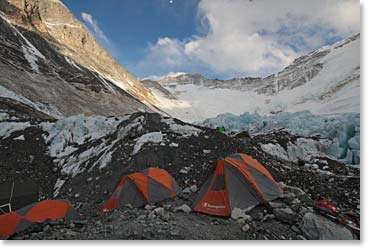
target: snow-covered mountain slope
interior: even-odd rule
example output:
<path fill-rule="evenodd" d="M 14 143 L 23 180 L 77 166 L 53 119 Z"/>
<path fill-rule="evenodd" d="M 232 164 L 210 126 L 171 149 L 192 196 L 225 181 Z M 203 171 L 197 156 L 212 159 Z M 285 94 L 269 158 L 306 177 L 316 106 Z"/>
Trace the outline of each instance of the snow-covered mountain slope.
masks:
<path fill-rule="evenodd" d="M 216 116 L 220 113 L 226 113 L 241 114 L 245 112 L 265 114 L 280 112 L 294 112 L 308 110 L 315 114 L 321 115 L 328 114 L 353 112 L 358 113 L 360 108 L 360 35 L 356 34 L 332 45 L 323 47 L 313 52 L 296 59 L 293 63 L 280 72 L 264 78 L 238 78 L 227 80 L 208 79 L 198 75 L 185 74 L 174 77 L 163 78 L 157 81 L 177 99 L 176 106 L 172 105 L 164 109 L 174 116 L 187 121 L 203 120 L 207 118 Z M 154 94 L 159 94 L 159 88 L 151 88 Z M 162 91 L 160 97 L 165 97 Z"/>
<path fill-rule="evenodd" d="M 63 115 L 87 114 L 112 115 L 119 115 L 139 111 L 152 111 L 158 105 L 158 101 L 143 84 L 123 68 L 100 46 L 89 32 L 71 13 L 60 1 L 36 0 L 8 0 L 0 2 L 0 85 L 6 89 L 36 104 L 49 106 Z"/>

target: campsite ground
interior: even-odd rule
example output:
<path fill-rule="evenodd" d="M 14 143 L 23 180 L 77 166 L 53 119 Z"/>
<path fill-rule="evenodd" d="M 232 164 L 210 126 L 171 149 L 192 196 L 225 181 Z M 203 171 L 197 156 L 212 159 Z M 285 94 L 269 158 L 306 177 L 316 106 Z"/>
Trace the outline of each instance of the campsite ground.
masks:
<path fill-rule="evenodd" d="M 263 151 L 260 145 L 265 137 L 248 135 L 236 137 L 230 136 L 208 128 L 196 127 L 174 120 L 161 118 L 158 114 L 138 113 L 131 116 L 112 129 L 110 134 L 103 135 L 97 139 L 90 139 L 81 145 L 68 139 L 66 134 L 74 131 L 74 118 L 61 123 L 73 126 L 65 132 L 56 132 L 51 134 L 59 133 L 65 149 L 72 147 L 78 149 L 71 154 L 84 154 L 96 148 L 114 143 L 111 162 L 102 169 L 91 166 L 97 158 L 92 153 L 78 167 L 88 168 L 75 175 L 59 175 L 58 180 L 65 180 L 57 197 L 70 200 L 81 216 L 80 221 L 71 223 L 59 221 L 37 224 L 24 231 L 11 237 L 13 239 L 299 239 L 312 238 L 304 227 L 304 217 L 308 212 L 308 220 L 315 221 L 312 217 L 314 202 L 321 199 L 333 199 L 341 208 L 352 209 L 359 209 L 360 199 L 360 181 L 359 170 L 339 162 L 323 157 L 315 157 L 313 161 L 314 166 L 309 166 L 304 162 L 291 162 L 282 160 Z M 241 151 L 251 156 L 263 164 L 280 184 L 298 188 L 302 193 L 289 192 L 270 207 L 261 205 L 237 217 L 227 219 L 209 216 L 193 212 L 187 213 L 176 211 L 184 204 L 191 206 L 205 180 L 215 166 L 216 160 Z M 52 146 L 52 141 L 45 142 L 45 133 L 35 126 L 13 133 L 7 138 L 0 140 L 0 157 L 5 167 L 0 177 L 3 180 L 13 176 L 28 178 L 30 174 L 36 174 L 43 195 L 51 199 L 54 195 L 48 191 L 54 187 L 47 185 L 60 171 L 46 151 L 47 144 Z M 168 171 L 186 193 L 181 193 L 177 199 L 156 204 L 157 208 L 140 209 L 123 207 L 98 217 L 95 213 L 109 197 L 123 174 L 139 171 L 153 165 Z M 150 142 L 143 145 L 138 152 L 134 153 L 137 141 L 140 137 L 153 132 L 161 132 L 163 137 L 160 143 Z M 29 149 L 22 147 L 26 144 L 15 138 L 23 134 L 29 144 L 39 147 L 33 154 Z M 268 137 L 281 143 L 285 137 L 292 138 L 291 133 L 282 133 Z M 340 229 L 334 226 L 323 229 L 336 234 L 330 237 L 346 236 L 340 233 Z M 84 127 L 84 135 L 89 136 L 87 125 L 83 119 L 79 122 Z M 22 159 L 22 167 L 13 164 Z M 119 140 L 121 132 L 125 134 L 124 139 Z M 328 163 L 327 170 L 323 169 L 325 163 Z M 189 190 L 193 185 L 197 190 Z"/>

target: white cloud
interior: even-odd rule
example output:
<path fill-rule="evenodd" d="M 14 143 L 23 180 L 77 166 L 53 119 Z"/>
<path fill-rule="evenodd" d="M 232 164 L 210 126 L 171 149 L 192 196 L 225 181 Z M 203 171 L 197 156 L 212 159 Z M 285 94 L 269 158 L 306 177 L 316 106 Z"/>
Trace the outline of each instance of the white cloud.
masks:
<path fill-rule="evenodd" d="M 214 73 L 226 76 L 249 75 L 266 75 L 281 69 L 290 63 L 293 59 L 302 54 L 325 45 L 329 41 L 341 38 L 360 31 L 359 0 L 254 0 L 250 1 L 242 0 L 201 0 L 198 7 L 198 14 L 204 29 L 209 31 L 204 36 L 193 36 L 186 40 L 179 40 L 166 37 L 159 38 L 157 43 L 149 45 L 147 56 L 136 67 L 138 72 L 147 74 L 166 73 L 170 71 L 189 71 L 205 69 Z"/>
<path fill-rule="evenodd" d="M 144 76 L 148 76 L 160 74 L 167 74 L 169 71 L 168 70 L 181 71 L 180 68 L 188 69 L 190 66 L 190 64 L 195 64 L 190 61 L 190 57 L 185 54 L 185 42 L 174 39 L 168 38 L 159 38 L 155 44 L 149 44 L 147 50 L 147 54 L 144 59 L 132 69 L 139 74 Z"/>
<path fill-rule="evenodd" d="M 172 78 L 180 76 L 186 74 L 186 72 L 168 72 L 170 73 L 159 75 L 151 75 L 143 78 L 139 78 L 139 80 L 153 80 L 157 81 L 164 78 L 170 77 Z"/>
<path fill-rule="evenodd" d="M 106 36 L 99 26 L 97 22 L 93 17 L 92 15 L 84 12 L 81 13 L 82 18 L 86 24 L 87 24 L 93 29 L 91 30 L 95 35 L 97 40 L 103 43 L 107 43 L 106 44 L 110 43 L 110 41 Z"/>

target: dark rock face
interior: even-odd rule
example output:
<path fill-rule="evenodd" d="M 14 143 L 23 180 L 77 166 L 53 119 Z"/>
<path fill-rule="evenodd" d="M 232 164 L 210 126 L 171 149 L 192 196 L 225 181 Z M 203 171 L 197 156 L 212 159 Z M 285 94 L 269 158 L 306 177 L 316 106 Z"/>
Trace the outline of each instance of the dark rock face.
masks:
<path fill-rule="evenodd" d="M 154 105 L 158 102 L 139 81 L 116 62 L 96 41 L 91 33 L 78 21 L 61 1 L 37 0 L 8 0 L 10 6 L 16 8 L 17 11 L 8 12 L 7 16 L 13 24 L 20 26 L 30 31 L 35 31 L 50 42 L 56 45 L 61 54 L 69 57 L 79 65 L 93 71 L 97 71 L 107 79 L 114 81 L 117 86 L 125 90 L 139 100 Z"/>
<path fill-rule="evenodd" d="M 84 113 L 88 115 L 119 115 L 139 111 L 151 111 L 147 105 L 156 105 L 157 101 L 143 85 L 134 77 L 117 64 L 109 54 L 99 46 L 87 29 L 76 19 L 72 15 L 60 1 L 12 0 L 10 1 L 1 1 L 0 8 L 2 12 L 0 19 L 0 76 L 1 74 L 0 85 L 35 102 L 42 102 L 50 105 L 66 116 Z"/>
<path fill-rule="evenodd" d="M 70 115 L 84 113 L 88 115 L 92 114 L 109 115 L 124 114 L 142 109 L 149 110 L 145 105 L 131 95 L 97 73 L 76 64 L 71 59 L 64 56 L 57 51 L 56 47 L 52 45 L 37 33 L 23 29 L 18 27 L 20 33 L 24 33 L 24 40 L 8 22 L 0 18 L 1 33 L 0 44 L 3 48 L 0 51 L 1 55 L 0 62 L 0 72 L 1 74 L 0 85 L 35 102 L 40 102 L 44 105 L 50 104 L 64 115 Z M 37 73 L 26 58 L 22 47 L 27 47 L 27 40 L 41 49 L 38 50 L 45 58 L 38 58 L 35 54 Z"/>

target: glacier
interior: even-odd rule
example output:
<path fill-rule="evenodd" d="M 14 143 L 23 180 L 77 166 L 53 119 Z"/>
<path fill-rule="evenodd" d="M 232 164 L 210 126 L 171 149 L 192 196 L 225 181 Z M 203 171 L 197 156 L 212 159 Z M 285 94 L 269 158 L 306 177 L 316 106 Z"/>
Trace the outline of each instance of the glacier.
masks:
<path fill-rule="evenodd" d="M 285 130 L 295 135 L 306 137 L 321 137 L 319 142 L 323 147 L 323 151 L 326 155 L 334 158 L 347 164 L 355 165 L 359 165 L 360 161 L 360 113 L 350 113 L 326 115 L 315 115 L 308 111 L 291 113 L 282 113 L 267 115 L 260 115 L 256 113 L 245 113 L 240 115 L 236 115 L 229 113 L 221 114 L 216 117 L 207 119 L 201 122 L 196 122 L 196 124 L 207 127 L 214 128 L 223 125 L 228 133 L 235 133 L 245 131 L 252 135 L 256 135 L 262 133 L 269 133 L 278 130 Z M 265 149 L 273 151 L 279 150 L 278 146 L 264 146 Z"/>

